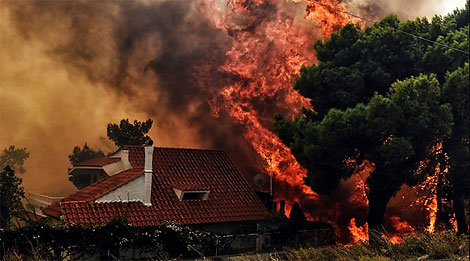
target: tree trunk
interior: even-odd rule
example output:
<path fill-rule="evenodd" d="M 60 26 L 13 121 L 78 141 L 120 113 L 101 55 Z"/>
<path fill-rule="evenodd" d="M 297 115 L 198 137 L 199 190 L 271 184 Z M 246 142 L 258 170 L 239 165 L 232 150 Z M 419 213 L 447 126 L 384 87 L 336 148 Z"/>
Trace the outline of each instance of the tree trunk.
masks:
<path fill-rule="evenodd" d="M 458 192 L 454 191 L 453 196 L 453 205 L 455 216 L 457 223 L 457 233 L 460 234 L 468 234 L 468 228 L 465 215 L 465 209 L 463 196 L 458 193 Z"/>
<path fill-rule="evenodd" d="M 9 227 L 10 221 L 10 215 L 8 207 L 5 206 L 0 204 L 0 229 L 4 229 Z"/>
<path fill-rule="evenodd" d="M 378 193 L 369 194 L 368 198 L 369 200 L 369 211 L 367 219 L 368 225 L 369 242 L 372 242 L 381 237 L 383 230 L 383 220 L 386 208 L 388 203 L 393 195 L 393 193 L 380 191 L 382 193 L 376 192 Z"/>

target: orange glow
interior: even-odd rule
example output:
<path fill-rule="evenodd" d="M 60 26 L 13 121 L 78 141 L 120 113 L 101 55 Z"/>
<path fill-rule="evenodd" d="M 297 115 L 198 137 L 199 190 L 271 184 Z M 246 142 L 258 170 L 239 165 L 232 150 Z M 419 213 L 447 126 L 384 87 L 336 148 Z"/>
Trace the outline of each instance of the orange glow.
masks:
<path fill-rule="evenodd" d="M 279 112 L 291 119 L 300 114 L 302 106 L 311 110 L 310 101 L 292 88 L 301 68 L 317 63 L 313 46 L 316 40 L 325 39 L 346 23 L 360 22 L 347 14 L 350 1 L 336 0 L 197 0 L 178 12 L 184 20 L 176 21 L 175 34 L 167 35 L 160 33 L 173 28 L 170 23 L 153 24 L 155 17 L 165 19 L 152 12 L 159 9 L 159 1 L 98 1 L 87 2 L 87 15 L 78 15 L 82 2 L 75 5 L 73 1 L 64 1 L 64 5 L 18 5 L 12 0 L 0 6 L 0 16 L 5 17 L 0 24 L 5 65 L 1 68 L 3 113 L 6 124 L 0 124 L 1 149 L 11 144 L 27 147 L 32 154 L 25 168 L 32 171 L 24 176 L 26 190 L 48 193 L 51 188 L 54 193 L 67 194 L 74 189 L 64 172 L 70 164 L 66 158 L 73 147 L 87 142 L 95 148 L 103 146 L 114 148 L 96 137 L 105 136 L 105 124 L 125 118 L 144 120 L 150 118 L 156 120 L 150 136 L 155 137 L 159 146 L 184 147 L 221 148 L 233 153 L 249 152 L 239 157 L 250 165 L 246 174 L 264 173 L 274 178 L 274 197 L 276 201 L 285 200 L 285 213 L 289 214 L 293 203 L 297 201 L 309 220 L 329 222 L 337 229 L 336 234 L 348 240 L 351 234 L 355 242 L 368 239 L 367 223 L 359 227 L 355 224 L 364 222 L 368 203 L 366 178 L 374 168 L 373 164 L 365 162 L 356 167 L 355 174 L 346 180 L 341 180 L 336 191 L 321 197 L 304 184 L 303 179 L 307 173 L 273 131 L 272 121 L 274 113 Z M 410 189 L 410 197 L 391 199 L 399 202 L 385 214 L 385 225 L 392 230 L 389 241 L 400 242 L 402 233 L 415 233 L 410 225 L 435 231 L 438 199 L 436 194 L 438 175 L 428 177 L 425 183 Z M 178 50 L 174 56 L 182 61 L 172 61 L 174 68 L 151 69 L 153 63 L 167 58 L 166 53 L 171 51 L 162 39 L 172 39 L 171 46 L 180 41 L 185 50 Z M 194 93 L 196 88 L 198 94 L 181 110 L 174 110 L 184 99 L 171 106 L 174 92 Z M 210 40 L 187 32 L 200 27 L 210 29 Z M 199 126 L 198 119 L 208 118 L 218 129 L 213 132 Z M 169 90 L 173 83 L 179 84 L 178 77 L 191 78 L 180 83 L 191 85 L 189 89 L 183 86 Z M 413 207 L 419 209 L 419 218 L 410 214 L 397 217 Z M 235 138 L 227 147 L 219 146 L 219 140 Z M 87 36 L 87 44 L 68 46 L 82 41 L 82 33 Z M 431 161 L 423 161 L 419 172 L 424 172 Z M 192 66 L 179 71 L 181 63 L 188 63 Z M 221 136 L 212 140 L 206 137 L 220 132 Z M 51 158 L 46 161 L 40 156 L 50 154 Z M 362 14 L 353 8 L 350 13 Z M 133 2 L 129 7 L 120 3 Z M 189 47 L 202 45 L 200 50 Z M 195 26 L 184 26 L 195 23 L 201 23 Z M 193 115 L 184 118 L 185 112 Z M 216 126 L 220 117 L 222 124 Z M 247 144 L 241 142 L 242 135 Z M 440 150 L 440 144 L 433 149 Z"/>
<path fill-rule="evenodd" d="M 458 227 L 457 222 L 455 216 L 455 212 L 454 214 L 450 219 L 449 221 L 452 226 L 454 230 L 454 231 L 458 231 Z"/>
<path fill-rule="evenodd" d="M 435 229 L 436 216 L 437 210 L 437 196 L 435 193 L 432 197 L 432 198 L 429 205 L 428 204 L 427 209 L 429 212 L 429 224 L 427 228 L 427 230 L 429 233 L 433 233 Z"/>
<path fill-rule="evenodd" d="M 424 184 L 428 189 L 428 190 L 431 194 L 431 197 L 425 200 L 424 204 L 426 207 L 426 209 L 429 213 L 429 224 L 427 228 L 426 229 L 429 233 L 433 233 L 435 231 L 437 214 L 438 209 L 437 194 L 437 189 L 440 170 L 440 165 L 438 165 L 435 170 L 435 174 L 427 178 Z M 447 167 L 444 171 L 444 173 L 448 171 Z"/>
<path fill-rule="evenodd" d="M 396 216 L 390 218 L 392 219 L 393 225 L 397 232 L 402 233 L 411 233 L 415 232 L 414 228 L 409 225 L 408 222 L 404 221 L 401 221 L 399 217 L 394 217 Z"/>
<path fill-rule="evenodd" d="M 318 26 L 322 28 L 324 33 L 323 38 L 327 37 L 333 32 L 337 30 L 343 26 L 345 22 L 357 23 L 359 20 L 353 18 L 345 13 L 346 9 L 344 2 L 335 1 L 327 0 L 307 0 L 307 12 L 304 18 L 315 22 Z"/>
<path fill-rule="evenodd" d="M 261 21 L 255 29 L 247 30 L 238 27 L 237 21 L 232 21 L 233 17 L 242 17 L 246 21 L 257 21 L 257 16 L 253 12 L 263 10 L 264 5 L 276 4 L 276 1 L 252 1 L 232 0 L 227 3 L 228 12 L 222 15 L 212 15 L 216 26 L 231 33 L 235 40 L 231 49 L 226 52 L 227 60 L 218 70 L 229 75 L 235 75 L 238 79 L 242 79 L 218 88 L 211 88 L 210 83 L 203 77 L 210 74 L 211 66 L 201 66 L 196 78 L 200 81 L 199 86 L 211 94 L 209 102 L 214 116 L 218 116 L 220 112 L 227 112 L 237 125 L 242 125 L 244 138 L 250 142 L 259 156 L 266 161 L 264 171 L 278 181 L 283 182 L 300 189 L 304 195 L 293 195 L 286 191 L 274 191 L 275 200 L 286 200 L 285 210 L 288 214 L 295 200 L 301 202 L 301 198 L 317 199 L 318 195 L 309 187 L 304 184 L 303 179 L 306 175 L 306 170 L 299 165 L 289 150 L 272 131 L 272 116 L 275 111 L 264 113 L 254 106 L 252 101 L 259 99 L 261 103 L 268 102 L 273 99 L 280 112 L 291 117 L 299 114 L 302 107 L 310 108 L 309 100 L 301 95 L 291 87 L 293 83 L 303 65 L 310 65 L 316 62 L 312 46 L 313 42 L 318 38 L 328 36 L 335 29 L 351 21 L 347 16 L 338 14 L 333 8 L 327 8 L 320 6 L 314 8 L 312 3 L 308 2 L 304 21 L 299 21 L 291 17 L 276 12 L 275 18 Z M 331 0 L 331 7 L 343 6 Z M 275 99 L 276 95 L 282 93 L 282 100 Z M 212 12 L 217 13 L 217 9 Z M 310 215 L 306 214 L 311 220 Z"/>
<path fill-rule="evenodd" d="M 312 45 L 318 39 L 324 39 L 345 24 L 359 22 L 345 13 L 345 2 L 334 0 L 258 0 L 254 1 L 242 0 L 231 0 L 224 4 L 206 4 L 200 1 L 207 9 L 201 8 L 200 12 L 211 20 L 212 25 L 230 36 L 231 45 L 224 53 L 223 63 L 213 66 L 214 62 L 209 58 L 206 63 L 196 65 L 193 75 L 198 86 L 204 93 L 213 116 L 229 115 L 235 126 L 240 127 L 243 136 L 263 161 L 259 169 L 272 177 L 277 183 L 288 184 L 293 189 L 281 189 L 274 187 L 274 197 L 276 201 L 285 200 L 285 213 L 289 214 L 294 202 L 304 203 L 308 200 L 322 200 L 310 187 L 305 185 L 303 179 L 306 175 L 306 170 L 299 165 L 289 150 L 272 131 L 272 117 L 275 112 L 280 112 L 290 119 L 300 114 L 302 106 L 311 109 L 310 100 L 302 96 L 292 88 L 294 81 L 303 65 L 311 65 L 317 63 Z M 355 207 L 362 206 L 366 207 L 368 203 L 366 178 L 374 168 L 373 164 L 366 162 L 357 167 L 356 172 L 348 181 L 348 189 L 354 186 L 354 194 L 347 197 L 344 201 Z M 359 216 L 351 218 L 349 214 L 345 219 L 354 242 L 368 241 L 368 223 L 357 227 L 356 220 L 360 220 Z M 401 234 L 414 232 L 413 228 L 406 221 L 392 216 L 393 235 L 388 239 L 396 244 L 402 240 Z M 437 199 L 420 203 L 420 207 L 425 205 L 429 213 L 429 227 L 433 227 L 436 219 Z M 292 13 L 271 11 L 282 7 L 289 5 L 286 10 L 301 7 L 300 19 Z M 311 212 L 304 213 L 309 220 L 321 220 L 317 213 Z M 227 77 L 228 80 L 218 80 L 212 78 L 214 71 Z M 333 205 L 328 206 L 329 212 L 344 212 L 340 207 Z M 329 222 L 340 215 L 333 213 Z M 348 237 L 344 224 L 341 228 Z M 435 194 L 435 190 L 425 190 Z M 260 19 L 260 15 L 267 18 Z"/>
<path fill-rule="evenodd" d="M 353 203 L 358 202 L 356 203 L 361 203 L 365 205 L 368 205 L 367 191 L 368 189 L 366 181 L 366 179 L 369 175 L 374 169 L 374 164 L 372 164 L 368 162 L 363 162 L 356 170 L 356 175 L 350 178 L 355 184 L 355 193 L 349 198 L 349 202 Z"/>
<path fill-rule="evenodd" d="M 356 243 L 362 241 L 368 241 L 369 237 L 368 236 L 368 224 L 366 223 L 362 226 L 357 227 L 355 218 L 352 218 L 349 223 L 349 224 L 348 228 L 351 234 L 353 241 L 353 243 Z"/>
<path fill-rule="evenodd" d="M 437 164 L 432 175 L 428 176 L 424 182 L 415 188 L 418 194 L 421 194 L 412 205 L 419 205 L 424 206 L 428 214 L 427 218 L 429 223 L 426 228 L 427 232 L 431 233 L 435 232 L 437 215 L 438 207 L 438 200 L 437 189 L 441 173 L 445 173 L 449 171 L 447 167 L 441 172 L 442 165 Z M 439 154 L 443 152 L 439 150 L 442 148 L 442 143 L 439 143 L 432 148 L 432 152 Z M 423 170 L 430 161 L 421 163 L 420 170 Z M 447 157 L 446 155 L 443 156 Z"/>
<path fill-rule="evenodd" d="M 401 220 L 400 217 L 394 216 L 389 219 L 392 223 L 393 228 L 396 232 L 390 235 L 386 234 L 384 236 L 388 238 L 389 241 L 393 244 L 397 244 L 403 242 L 403 235 L 410 234 L 415 234 L 415 230 L 408 222 L 404 221 Z"/>
<path fill-rule="evenodd" d="M 390 242 L 390 243 L 394 244 L 398 244 L 403 242 L 403 238 L 399 236 L 391 236 L 393 237 L 389 237 L 388 239 Z"/>

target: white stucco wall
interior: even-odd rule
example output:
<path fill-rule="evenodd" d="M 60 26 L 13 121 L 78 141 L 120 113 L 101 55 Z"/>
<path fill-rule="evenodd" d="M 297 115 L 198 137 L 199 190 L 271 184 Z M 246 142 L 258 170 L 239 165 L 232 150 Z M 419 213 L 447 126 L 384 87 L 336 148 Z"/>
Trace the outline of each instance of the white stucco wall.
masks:
<path fill-rule="evenodd" d="M 95 203 L 112 202 L 118 202 L 139 201 L 143 202 L 144 198 L 144 190 L 145 178 L 143 174 L 135 179 L 103 195 L 95 200 Z"/>
<path fill-rule="evenodd" d="M 121 158 L 121 161 L 120 161 L 103 166 L 103 170 L 109 175 L 107 176 L 112 176 L 123 171 L 131 168 L 131 166 L 128 157 L 129 151 L 127 150 L 120 150 L 120 151 L 112 156 L 110 157 L 115 158 Z"/>

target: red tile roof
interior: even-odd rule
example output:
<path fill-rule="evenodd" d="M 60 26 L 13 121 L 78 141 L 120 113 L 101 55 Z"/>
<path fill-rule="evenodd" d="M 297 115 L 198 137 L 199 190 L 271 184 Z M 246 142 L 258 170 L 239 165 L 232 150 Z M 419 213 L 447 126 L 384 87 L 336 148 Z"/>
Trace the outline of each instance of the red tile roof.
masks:
<path fill-rule="evenodd" d="M 120 158 L 102 157 L 97 157 L 99 158 L 95 158 L 81 162 L 73 164 L 74 167 L 79 166 L 86 166 L 99 167 L 120 161 Z"/>
<path fill-rule="evenodd" d="M 164 220 L 171 221 L 181 224 L 193 224 L 261 220 L 268 212 L 246 180 L 242 176 L 224 151 L 216 150 L 182 149 L 154 147 L 153 156 L 153 172 L 151 202 L 152 206 L 146 206 L 139 202 L 129 202 L 93 203 L 92 201 L 117 185 L 108 180 L 122 174 L 122 173 L 102 180 L 85 188 L 65 199 L 60 203 L 60 209 L 54 208 L 46 214 L 57 216 L 60 212 L 67 224 L 99 224 L 107 221 L 116 216 L 121 217 L 126 217 L 130 223 L 137 226 L 146 225 L 158 225 Z M 134 170 L 135 177 L 141 173 L 145 162 L 144 147 L 134 146 L 126 146 L 129 150 L 129 160 Z M 185 190 L 209 190 L 210 192 L 207 200 L 188 200 L 180 201 L 173 189 L 174 188 Z M 106 186 L 111 182 L 114 186 Z"/>
<path fill-rule="evenodd" d="M 89 201 L 93 202 L 97 198 L 108 192 L 117 188 L 125 184 L 139 176 L 143 173 L 143 169 L 130 169 L 112 176 L 110 176 L 103 179 L 82 189 L 75 193 L 43 209 L 43 213 L 57 218 L 61 216 L 60 203 L 68 201 Z"/>
<path fill-rule="evenodd" d="M 142 226 L 157 225 L 161 223 L 157 216 L 152 215 L 152 213 L 148 211 L 148 207 L 144 206 L 141 202 L 130 202 L 124 203 L 120 202 L 98 203 L 91 203 L 87 201 L 70 201 L 66 202 L 61 202 L 62 215 L 67 225 L 83 225 L 96 224 L 98 225 L 106 223 L 114 218 L 126 218 L 133 226 Z"/>

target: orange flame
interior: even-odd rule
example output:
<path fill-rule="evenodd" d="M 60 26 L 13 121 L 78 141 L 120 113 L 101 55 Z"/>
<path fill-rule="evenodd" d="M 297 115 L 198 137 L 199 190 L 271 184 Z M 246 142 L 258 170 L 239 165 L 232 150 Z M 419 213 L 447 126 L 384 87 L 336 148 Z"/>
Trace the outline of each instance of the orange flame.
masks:
<path fill-rule="evenodd" d="M 362 241 L 368 241 L 369 238 L 368 233 L 368 224 L 366 223 L 362 226 L 358 226 L 357 227 L 355 218 L 351 218 L 348 228 L 351 234 L 353 241 L 353 243 L 356 243 Z"/>
<path fill-rule="evenodd" d="M 458 227 L 457 222 L 455 216 L 455 212 L 454 214 L 450 219 L 449 221 L 452 226 L 452 228 L 455 230 L 453 231 L 458 231 Z"/>
<path fill-rule="evenodd" d="M 388 238 L 388 239 L 392 244 L 396 244 L 404 242 L 403 241 L 403 235 L 406 234 L 413 234 L 415 233 L 415 229 L 407 222 L 400 219 L 400 217 L 394 216 L 390 218 L 393 227 L 396 232 L 394 233 L 396 234 L 389 235 L 385 234 L 384 236 Z"/>
<path fill-rule="evenodd" d="M 427 230 L 429 233 L 433 233 L 435 229 L 435 225 L 437 214 L 436 216 L 437 210 L 437 196 L 435 193 L 432 197 L 432 200 L 431 200 L 429 205 L 427 205 L 427 209 L 429 212 L 429 224 L 427 228 Z"/>
<path fill-rule="evenodd" d="M 344 2 L 335 1 L 319 0 L 307 0 L 307 14 L 305 15 L 305 19 L 315 21 L 318 26 L 322 28 L 324 33 L 323 38 L 327 37 L 333 32 L 337 30 L 344 25 L 344 21 L 351 22 L 359 22 L 359 21 L 346 14 L 346 10 Z"/>
<path fill-rule="evenodd" d="M 261 158 L 266 160 L 265 171 L 276 180 L 287 183 L 301 189 L 304 198 L 314 199 L 319 196 L 303 183 L 303 179 L 306 175 L 306 170 L 299 165 L 289 150 L 271 130 L 273 112 L 264 112 L 255 106 L 252 101 L 257 100 L 261 103 L 275 101 L 277 109 L 290 116 L 299 114 L 302 107 L 310 108 L 309 101 L 292 88 L 293 80 L 298 76 L 301 66 L 313 64 L 315 60 L 312 45 L 316 39 L 315 35 L 318 31 L 323 37 L 329 35 L 334 30 L 351 21 L 348 17 L 337 12 L 334 8 L 343 8 L 341 4 L 333 0 L 329 1 L 323 1 L 321 5 L 317 7 L 311 2 L 307 2 L 305 21 L 300 23 L 297 18 L 278 12 L 267 14 L 271 18 L 260 21 L 257 12 L 265 12 L 264 6 L 290 4 L 273 1 L 255 1 L 233 0 L 227 2 L 227 13 L 210 16 L 214 18 L 214 24 L 222 30 L 226 30 L 234 39 L 232 47 L 226 54 L 226 62 L 216 70 L 226 74 L 235 76 L 237 80 L 220 88 L 210 88 L 210 83 L 204 79 L 204 75 L 210 75 L 210 66 L 201 66 L 196 78 L 200 81 L 199 86 L 208 92 L 212 98 L 208 101 L 215 117 L 222 111 L 226 112 L 231 116 L 235 123 L 244 127 L 244 138 L 251 143 L 254 149 Z M 276 200 L 286 200 L 286 214 L 289 210 L 299 196 L 281 193 L 274 193 Z M 242 19 L 252 25 L 249 29 L 240 25 L 233 18 Z M 282 100 L 275 98 L 281 93 Z M 328 8 L 323 5 L 332 6 Z"/>
<path fill-rule="evenodd" d="M 403 242 L 403 238 L 401 236 L 395 235 L 397 236 L 392 236 L 387 239 L 391 242 L 390 243 L 394 244 L 398 244 Z"/>
<path fill-rule="evenodd" d="M 427 177 L 426 181 L 424 182 L 424 186 L 427 187 L 432 196 L 429 198 L 425 200 L 424 205 L 426 206 L 426 210 L 429 211 L 429 224 L 427 228 L 426 229 L 429 233 L 433 233 L 435 231 L 438 206 L 437 189 L 440 170 L 440 165 L 438 164 L 435 170 L 435 171 L 434 175 Z M 447 172 L 448 171 L 447 167 L 443 172 Z"/>
<path fill-rule="evenodd" d="M 288 184 L 302 192 L 295 192 L 274 190 L 275 200 L 285 200 L 285 213 L 290 213 L 291 207 L 296 200 L 302 205 L 304 199 L 316 199 L 320 197 L 304 184 L 303 179 L 306 175 L 306 170 L 299 165 L 288 149 L 272 131 L 272 116 L 274 112 L 281 112 L 289 117 L 299 114 L 301 107 L 311 108 L 309 101 L 291 87 L 302 65 L 309 65 L 316 62 L 312 46 L 319 37 L 324 39 L 344 24 L 358 21 L 346 15 L 345 1 L 329 0 L 295 0 L 291 1 L 269 0 L 229 0 L 226 6 L 209 4 L 206 16 L 211 18 L 214 26 L 227 33 L 233 41 L 230 49 L 226 51 L 224 63 L 216 68 L 210 66 L 211 61 L 198 67 L 194 74 L 200 88 L 207 93 L 208 101 L 213 115 L 217 116 L 222 112 L 228 114 L 236 125 L 242 126 L 244 138 L 248 141 L 259 156 L 266 161 L 263 167 L 265 172 L 279 182 Z M 357 171 L 358 175 L 350 180 L 356 184 L 354 195 L 347 200 L 352 204 L 366 206 L 368 202 L 366 194 L 367 189 L 365 179 L 374 168 L 373 164 L 364 164 Z M 436 221 L 437 203 L 436 191 L 433 180 L 429 179 L 424 187 L 427 195 L 434 194 L 433 198 L 426 196 L 428 200 L 419 202 L 420 207 L 424 205 L 429 213 L 429 230 L 433 229 Z M 367 240 L 367 225 L 356 227 L 356 219 L 352 217 L 348 227 L 355 241 Z M 305 5 L 303 21 L 289 13 L 273 11 L 282 5 Z M 398 233 L 411 232 L 411 226 L 405 221 L 392 218 L 392 227 Z M 209 77 L 214 70 L 230 78 L 229 82 L 215 83 Z M 401 238 L 398 234 L 389 238 L 393 242 L 400 242 Z M 306 215 L 310 220 L 318 218 L 307 212 Z M 276 111 L 268 111 L 274 106 Z"/>

